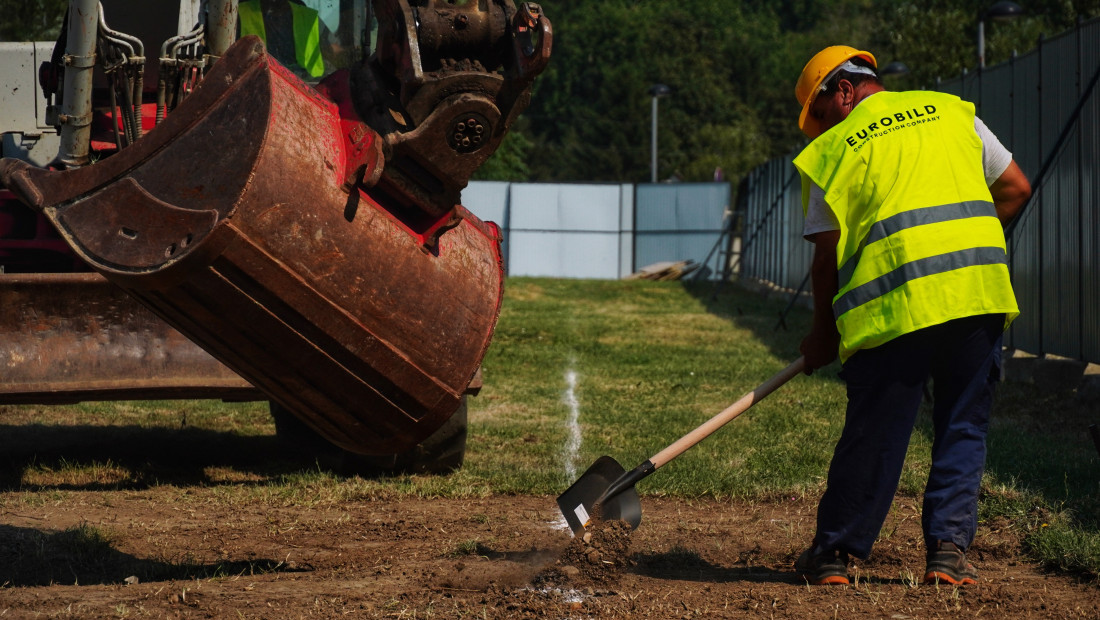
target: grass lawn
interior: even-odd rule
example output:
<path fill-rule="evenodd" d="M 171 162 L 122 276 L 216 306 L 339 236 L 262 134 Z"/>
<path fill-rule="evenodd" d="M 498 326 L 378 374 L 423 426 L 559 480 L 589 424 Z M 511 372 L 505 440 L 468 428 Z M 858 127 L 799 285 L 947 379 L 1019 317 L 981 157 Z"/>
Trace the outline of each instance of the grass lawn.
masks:
<path fill-rule="evenodd" d="M 503 493 L 559 495 L 600 455 L 611 455 L 630 470 L 776 373 L 798 356 L 798 344 L 808 329 L 809 311 L 796 307 L 785 320 L 788 329 L 776 328 L 789 299 L 777 294 L 768 298 L 730 285 L 716 297 L 714 283 L 601 281 L 514 278 L 508 281 L 500 322 L 483 366 L 484 389 L 469 402 L 470 432 L 465 467 L 450 476 L 402 476 L 378 479 L 343 478 L 299 464 L 245 468 L 231 458 L 207 464 L 187 479 L 218 485 L 223 502 L 313 503 L 368 496 L 473 496 Z M 1004 383 L 999 390 L 989 436 L 989 459 L 979 517 L 984 520 L 1002 519 L 1024 532 L 1028 552 L 1052 566 L 1096 576 L 1100 573 L 1100 460 L 1086 430 L 1097 414 L 1070 394 L 1043 393 L 1032 385 Z M 809 377 L 800 375 L 721 430 L 637 485 L 641 495 L 735 497 L 757 501 L 822 492 L 830 455 L 843 423 L 845 392 L 835 364 Z M 83 444 L 97 434 L 137 428 L 144 443 L 189 432 L 203 446 L 232 437 L 253 439 L 258 451 L 268 450 L 273 428 L 265 403 L 223 403 L 216 401 L 162 401 L 131 403 L 90 403 L 61 407 L 0 407 L 0 424 L 20 442 L 33 446 L 36 432 L 58 434 L 74 426 Z M 91 485 L 113 489 L 175 482 L 166 468 L 78 452 L 61 459 L 36 459 L 5 473 L 6 503 L 56 501 L 60 489 Z M 899 492 L 919 496 L 929 463 L 930 421 L 923 413 L 913 435 Z"/>
<path fill-rule="evenodd" d="M 784 322 L 789 329 L 776 328 L 789 299 L 779 294 L 768 299 L 733 286 L 723 287 L 715 299 L 715 285 L 674 282 L 511 279 L 493 346 L 483 366 L 486 388 L 471 404 L 472 437 L 465 474 L 485 482 L 494 492 L 561 492 L 597 457 L 607 453 L 630 470 L 774 374 L 798 356 L 798 344 L 809 328 L 809 311 L 796 307 Z M 1027 531 L 1030 550 L 1049 564 L 1096 574 L 1100 571 L 1100 460 L 1086 430 L 1096 415 L 1070 393 L 1043 393 L 1031 385 L 1006 383 L 1000 386 L 990 429 L 988 467 L 980 513 L 983 521 L 1004 517 Z M 641 494 L 760 498 L 821 492 L 833 446 L 842 428 L 845 392 L 835 364 L 809 377 L 800 376 L 637 486 Z M 901 493 L 920 495 L 927 472 L 931 440 L 930 416 L 923 412 L 914 431 L 900 487 Z"/>

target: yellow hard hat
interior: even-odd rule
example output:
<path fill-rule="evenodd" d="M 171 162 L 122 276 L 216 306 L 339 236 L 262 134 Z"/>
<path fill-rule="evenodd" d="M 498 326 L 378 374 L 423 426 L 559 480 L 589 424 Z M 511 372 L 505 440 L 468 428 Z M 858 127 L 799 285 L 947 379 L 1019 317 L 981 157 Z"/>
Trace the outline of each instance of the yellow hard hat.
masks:
<path fill-rule="evenodd" d="M 808 113 L 819 91 L 821 84 L 832 71 L 851 58 L 858 57 L 866 60 L 877 69 L 877 62 L 875 58 L 870 52 L 858 50 L 848 46 L 839 45 L 828 47 L 814 55 L 805 66 L 798 80 L 795 90 L 795 95 L 802 108 L 799 120 L 799 127 L 807 135 L 812 138 L 816 138 L 821 132 L 820 124 Z"/>

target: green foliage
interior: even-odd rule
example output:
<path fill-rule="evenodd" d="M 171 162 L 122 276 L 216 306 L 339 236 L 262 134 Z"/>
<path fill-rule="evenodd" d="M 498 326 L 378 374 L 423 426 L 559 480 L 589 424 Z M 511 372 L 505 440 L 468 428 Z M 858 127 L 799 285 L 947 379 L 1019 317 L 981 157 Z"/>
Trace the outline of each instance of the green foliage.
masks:
<path fill-rule="evenodd" d="M 534 144 L 518 129 L 506 134 L 497 150 L 475 173 L 472 178 L 478 180 L 507 181 L 523 181 L 529 177 L 530 171 L 526 161 Z"/>
<path fill-rule="evenodd" d="M 736 176 L 763 160 L 770 151 L 762 145 L 765 124 L 759 120 L 763 106 L 746 104 L 742 93 L 760 92 L 745 80 L 762 56 L 760 48 L 752 45 L 744 25 L 754 19 L 736 5 L 692 0 L 674 3 L 620 2 L 542 3 L 555 25 L 555 47 L 549 70 L 540 78 L 530 114 L 537 147 L 532 159 L 532 173 L 539 179 L 562 180 L 634 181 L 648 180 L 652 114 L 650 86 L 659 82 L 670 86 L 672 93 L 658 102 L 659 177 L 664 178 L 676 174 L 688 180 L 710 180 L 716 167 Z M 773 16 L 763 14 L 758 31 L 777 33 Z"/>
<path fill-rule="evenodd" d="M 67 0 L 0 0 L 0 41 L 39 41 L 54 40 L 58 36 L 67 5 Z"/>
<path fill-rule="evenodd" d="M 937 78 L 948 79 L 958 76 L 963 70 L 974 71 L 977 65 L 977 34 L 979 15 L 994 3 L 982 1 L 937 0 L 932 2 L 915 2 L 887 3 L 882 6 L 885 26 L 873 43 L 876 49 L 888 51 L 890 60 L 902 60 L 912 73 L 898 79 L 896 86 L 910 88 L 933 87 Z M 1003 21 L 985 19 L 986 66 L 1006 61 L 1015 53 L 1024 53 L 1034 48 L 1042 35 L 1050 36 L 1072 28 L 1078 17 L 1089 18 L 1100 15 L 1100 2 L 1093 0 L 1082 2 L 1067 2 L 1063 0 L 1041 0 L 1037 2 L 1018 3 L 1024 7 L 1023 16 Z"/>
<path fill-rule="evenodd" d="M 928 2 L 881 0 L 748 0 L 737 3 L 690 0 L 663 3 L 650 0 L 544 0 L 541 4 L 555 27 L 554 49 L 549 68 L 537 81 L 532 105 L 524 116 L 532 122 L 522 132 L 530 139 L 529 180 L 643 182 L 650 178 L 651 84 L 666 83 L 673 93 L 658 100 L 658 177 L 708 182 L 719 166 L 733 182 L 757 164 L 801 147 L 805 140 L 796 126 L 798 109 L 792 90 L 805 61 L 826 45 L 846 44 L 873 51 L 882 66 L 896 60 L 906 63 L 910 74 L 885 78 L 888 89 L 933 87 L 937 77 L 948 79 L 976 66 L 976 31 L 980 11 L 993 4 L 992 0 L 935 0 Z M 1041 32 L 1051 36 L 1072 27 L 1076 19 L 1100 16 L 1100 0 L 1043 0 L 1025 3 L 1025 16 L 1007 22 L 986 22 L 987 66 L 1034 48 Z"/>

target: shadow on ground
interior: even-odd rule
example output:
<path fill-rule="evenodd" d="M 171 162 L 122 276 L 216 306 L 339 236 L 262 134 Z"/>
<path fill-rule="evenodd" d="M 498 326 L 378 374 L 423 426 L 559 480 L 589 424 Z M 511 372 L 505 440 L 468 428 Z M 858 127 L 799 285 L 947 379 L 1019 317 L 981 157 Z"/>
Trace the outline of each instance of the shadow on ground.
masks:
<path fill-rule="evenodd" d="M 210 468 L 231 468 L 240 476 L 262 481 L 306 469 L 316 469 L 321 465 L 308 454 L 295 451 L 274 436 L 245 436 L 234 433 L 194 428 L 173 429 L 158 427 L 20 424 L 0 426 L 0 491 L 53 489 L 94 491 L 125 489 L 142 489 L 163 484 L 189 486 L 225 483 L 210 478 Z M 28 471 L 43 472 L 41 484 L 28 479 Z"/>
<path fill-rule="evenodd" d="M 0 524 L 0 587 L 30 587 L 35 586 L 116 584 L 155 581 L 205 579 L 222 576 L 252 575 L 276 572 L 295 572 L 303 569 L 291 568 L 278 560 L 258 559 L 243 561 L 228 561 L 206 564 L 177 561 L 143 559 L 117 551 L 96 528 L 79 526 L 59 532 L 45 532 L 34 529 Z"/>
<path fill-rule="evenodd" d="M 778 583 L 796 583 L 799 577 L 790 571 L 778 571 L 760 566 L 745 565 L 728 567 L 714 565 L 694 553 L 674 550 L 669 552 L 655 553 L 636 553 L 630 557 L 637 565 L 630 570 L 637 574 L 653 578 L 711 583 L 748 582 L 761 583 L 771 582 Z"/>
<path fill-rule="evenodd" d="M 708 312 L 728 320 L 739 327 L 753 332 L 759 342 L 763 344 L 778 358 L 792 361 L 799 356 L 799 344 L 809 330 L 812 313 L 800 304 L 792 304 L 792 293 L 772 290 L 755 292 L 736 282 L 726 283 L 686 280 L 681 282 L 685 291 L 702 303 Z M 830 374 L 835 378 L 835 370 Z"/>

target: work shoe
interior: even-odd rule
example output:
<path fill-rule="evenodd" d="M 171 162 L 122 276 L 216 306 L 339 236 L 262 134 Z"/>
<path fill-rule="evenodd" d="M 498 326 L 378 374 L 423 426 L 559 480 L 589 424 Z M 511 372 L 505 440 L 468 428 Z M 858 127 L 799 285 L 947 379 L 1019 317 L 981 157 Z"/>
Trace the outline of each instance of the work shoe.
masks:
<path fill-rule="evenodd" d="M 935 549 L 928 550 L 926 572 L 924 578 L 924 584 L 944 583 L 954 585 L 976 584 L 978 577 L 976 569 L 967 560 L 964 552 L 955 543 L 944 541 L 938 541 Z"/>
<path fill-rule="evenodd" d="M 850 583 L 847 570 L 848 564 L 848 554 L 837 550 L 822 550 L 815 546 L 805 551 L 799 556 L 794 565 L 795 570 L 811 585 L 846 585 Z"/>

